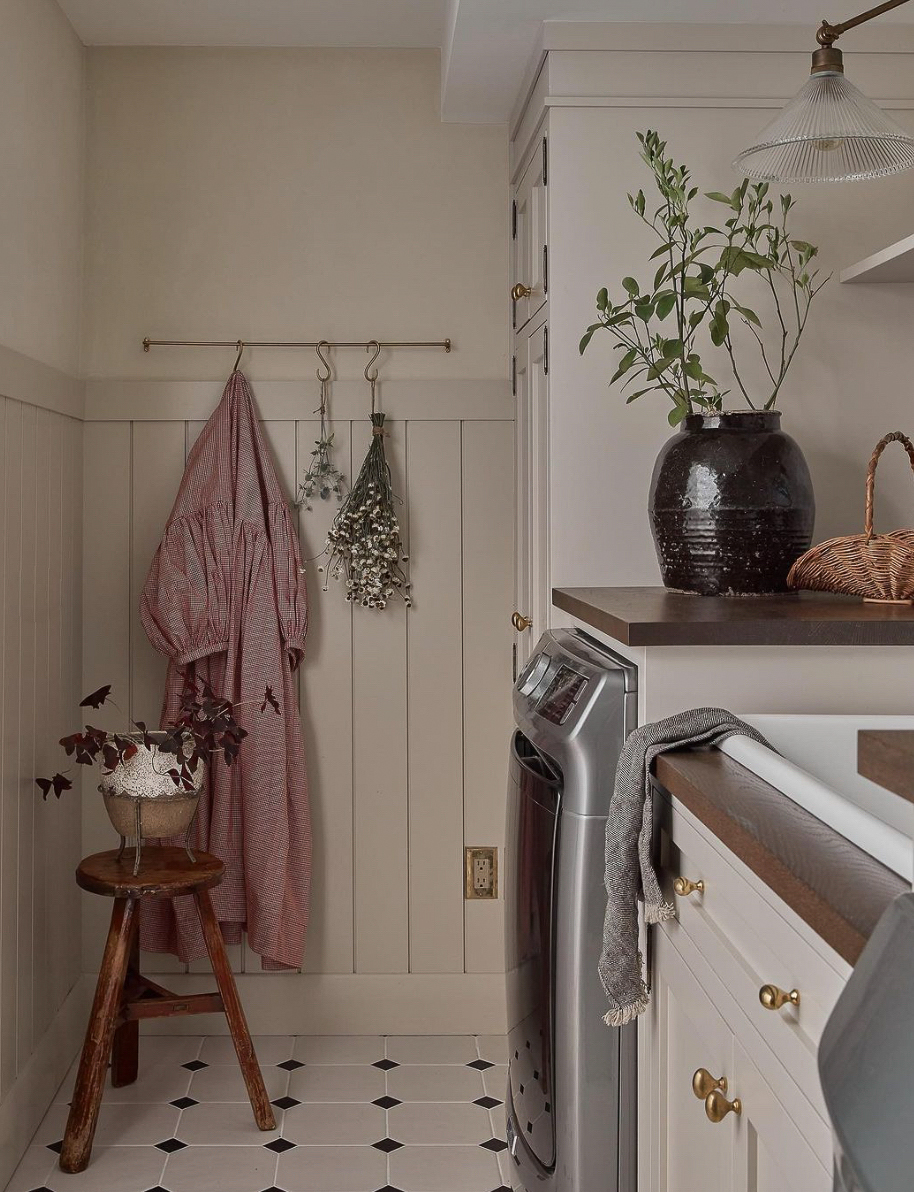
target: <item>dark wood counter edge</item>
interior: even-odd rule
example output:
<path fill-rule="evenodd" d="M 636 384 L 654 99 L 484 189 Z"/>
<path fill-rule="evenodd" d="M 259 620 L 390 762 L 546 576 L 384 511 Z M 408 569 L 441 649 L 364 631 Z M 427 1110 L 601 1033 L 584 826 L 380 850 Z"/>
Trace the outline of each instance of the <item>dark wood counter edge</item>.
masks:
<path fill-rule="evenodd" d="M 716 750 L 683 751 L 658 756 L 655 768 L 656 781 L 663 790 L 675 797 L 838 953 L 849 963 L 854 965 L 883 911 L 895 897 L 910 890 L 901 878 L 738 763 Z"/>
<path fill-rule="evenodd" d="M 861 775 L 906 800 L 914 803 L 914 730 L 861 730 L 858 734 L 858 771 Z"/>
<path fill-rule="evenodd" d="M 855 598 L 812 593 L 771 597 L 722 598 L 689 596 L 659 588 L 553 588 L 552 604 L 617 641 L 632 646 L 914 646 L 914 606 L 866 604 Z"/>

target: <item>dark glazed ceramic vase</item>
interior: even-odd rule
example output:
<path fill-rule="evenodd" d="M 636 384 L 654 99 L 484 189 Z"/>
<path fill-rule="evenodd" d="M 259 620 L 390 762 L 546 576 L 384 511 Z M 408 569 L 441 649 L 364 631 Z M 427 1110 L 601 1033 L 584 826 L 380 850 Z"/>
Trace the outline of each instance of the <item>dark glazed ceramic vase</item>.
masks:
<path fill-rule="evenodd" d="M 655 463 L 648 506 L 663 582 L 667 588 L 703 595 L 763 595 L 787 591 L 786 577 L 792 564 L 811 544 L 815 515 L 815 502 L 809 470 L 798 444 L 780 428 L 780 412 L 744 412 L 687 416 L 674 436 L 665 444 Z"/>

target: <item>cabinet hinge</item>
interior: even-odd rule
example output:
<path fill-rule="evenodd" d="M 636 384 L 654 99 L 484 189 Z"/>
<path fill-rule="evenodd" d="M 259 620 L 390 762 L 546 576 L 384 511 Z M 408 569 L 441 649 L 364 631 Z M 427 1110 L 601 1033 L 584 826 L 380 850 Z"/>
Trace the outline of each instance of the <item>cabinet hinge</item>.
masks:
<path fill-rule="evenodd" d="M 544 186 L 548 185 L 548 155 L 547 138 L 544 136 L 542 140 L 542 178 Z"/>
<path fill-rule="evenodd" d="M 548 294 L 548 246 L 544 244 L 542 252 L 543 289 L 544 295 Z"/>
<path fill-rule="evenodd" d="M 512 200 L 512 240 L 516 240 L 518 227 L 518 217 L 517 204 L 516 200 Z"/>
<path fill-rule="evenodd" d="M 512 355 L 512 395 L 517 396 L 517 376 L 516 367 L 517 359 L 516 355 Z"/>
<path fill-rule="evenodd" d="M 543 369 L 544 375 L 548 375 L 549 369 L 549 342 L 548 325 L 545 325 L 543 329 Z"/>

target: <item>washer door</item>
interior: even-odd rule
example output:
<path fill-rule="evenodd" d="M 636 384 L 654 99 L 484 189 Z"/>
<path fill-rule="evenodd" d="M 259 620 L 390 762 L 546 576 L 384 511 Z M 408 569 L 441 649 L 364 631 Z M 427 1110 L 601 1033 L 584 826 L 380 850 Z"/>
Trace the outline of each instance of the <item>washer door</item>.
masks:
<path fill-rule="evenodd" d="M 555 766 L 543 756 L 521 732 L 513 737 L 508 798 L 507 855 L 509 880 L 506 892 L 506 955 L 509 1043 L 509 1082 L 518 1130 L 527 1146 L 546 1169 L 555 1164 L 554 1087 L 554 876 L 559 833 L 562 778 Z"/>

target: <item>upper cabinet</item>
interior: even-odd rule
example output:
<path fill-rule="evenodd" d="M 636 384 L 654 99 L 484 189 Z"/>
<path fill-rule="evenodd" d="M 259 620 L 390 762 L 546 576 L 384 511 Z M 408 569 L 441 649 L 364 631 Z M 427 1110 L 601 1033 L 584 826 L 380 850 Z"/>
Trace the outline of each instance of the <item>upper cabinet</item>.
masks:
<path fill-rule="evenodd" d="M 548 144 L 546 136 L 542 135 L 532 154 L 516 188 L 512 208 L 513 279 L 512 284 L 513 326 L 516 331 L 522 330 L 531 318 L 540 310 L 547 298 L 548 286 L 547 194 Z"/>

